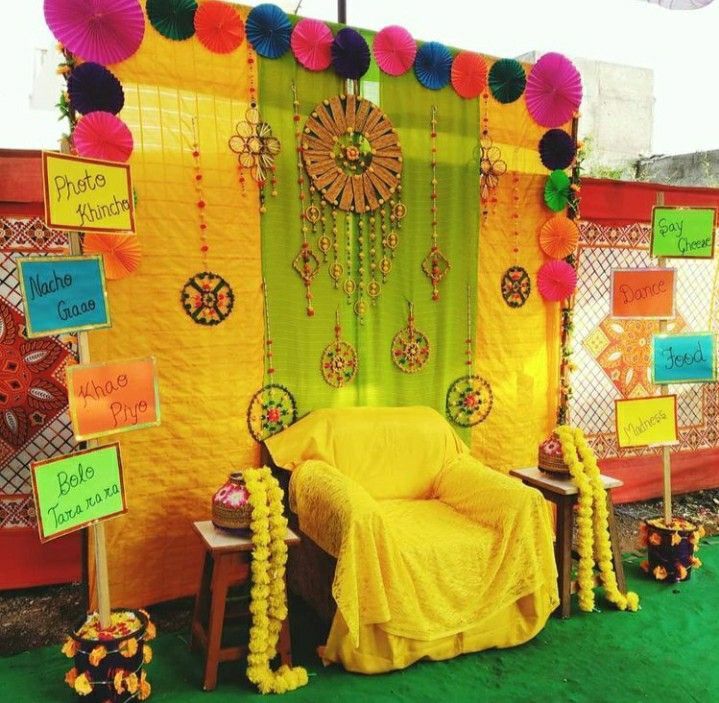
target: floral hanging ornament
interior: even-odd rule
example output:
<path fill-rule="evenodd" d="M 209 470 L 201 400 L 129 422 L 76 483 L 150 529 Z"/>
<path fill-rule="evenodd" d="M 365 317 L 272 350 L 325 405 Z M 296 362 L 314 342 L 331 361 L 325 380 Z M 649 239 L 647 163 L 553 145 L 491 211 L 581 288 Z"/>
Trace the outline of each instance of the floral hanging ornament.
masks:
<path fill-rule="evenodd" d="M 348 342 L 344 341 L 341 337 L 342 328 L 341 328 L 339 311 L 336 312 L 335 338 L 324 350 L 321 357 L 321 372 L 324 379 L 329 385 L 335 388 L 339 388 L 351 382 L 355 378 L 358 368 L 358 360 L 355 348 Z"/>
<path fill-rule="evenodd" d="M 220 276 L 210 271 L 204 271 L 195 274 L 186 282 L 181 292 L 181 302 L 185 311 L 195 323 L 207 326 L 215 326 L 224 321 L 231 313 L 234 303 L 234 294 L 228 282 Z"/>
<path fill-rule="evenodd" d="M 431 212 L 432 218 L 431 223 L 432 229 L 430 250 L 421 263 L 421 268 L 432 284 L 432 300 L 436 301 L 440 299 L 439 285 L 450 269 L 449 261 L 442 252 L 439 245 L 439 235 L 437 229 L 438 221 L 437 166 L 437 148 L 436 144 L 437 132 L 437 107 L 432 105 L 431 116 L 431 130 L 430 134 L 431 142 Z"/>
<path fill-rule="evenodd" d="M 430 345 L 427 336 L 415 328 L 415 322 L 413 304 L 408 302 L 408 313 L 407 326 L 397 332 L 392 341 L 391 350 L 392 362 L 402 371 L 406 373 L 415 373 L 424 367 L 429 358 L 430 352 Z"/>
<path fill-rule="evenodd" d="M 480 139 L 479 169 L 480 181 L 480 193 L 482 201 L 485 202 L 489 200 L 492 194 L 497 188 L 501 178 L 507 171 L 507 163 L 503 160 L 500 148 L 494 145 L 493 141 L 488 134 L 484 134 Z"/>
<path fill-rule="evenodd" d="M 297 420 L 297 411 L 296 402 L 291 392 L 284 386 L 274 382 L 274 361 L 273 342 L 270 329 L 269 309 L 266 283 L 264 278 L 262 283 L 264 304 L 265 336 L 264 346 L 265 356 L 265 373 L 268 382 L 252 396 L 247 411 L 247 419 L 248 429 L 251 435 L 258 443 L 285 429 Z"/>
<path fill-rule="evenodd" d="M 468 284 L 467 291 L 467 336 L 465 340 L 465 363 L 470 373 L 455 380 L 450 386 L 446 395 L 446 414 L 451 421 L 461 427 L 471 427 L 484 421 L 490 413 L 493 403 L 493 396 L 490 384 L 483 378 L 474 372 L 474 365 L 471 308 L 471 289 Z"/>
<path fill-rule="evenodd" d="M 275 169 L 275 157 L 280 153 L 281 145 L 279 139 L 273 135 L 271 126 L 262 120 L 256 104 L 253 100 L 245 114 L 245 119 L 237 123 L 235 133 L 229 140 L 229 148 L 237 155 L 242 181 L 246 170 L 258 185 L 260 192 L 260 212 L 265 213 L 264 196 L 264 190 L 269 176 L 272 188 L 271 195 L 277 196 Z"/>
<path fill-rule="evenodd" d="M 531 292 L 531 280 L 527 271 L 520 266 L 516 265 L 507 269 L 502 277 L 501 288 L 502 298 L 509 307 L 514 308 L 522 307 L 526 302 Z"/>

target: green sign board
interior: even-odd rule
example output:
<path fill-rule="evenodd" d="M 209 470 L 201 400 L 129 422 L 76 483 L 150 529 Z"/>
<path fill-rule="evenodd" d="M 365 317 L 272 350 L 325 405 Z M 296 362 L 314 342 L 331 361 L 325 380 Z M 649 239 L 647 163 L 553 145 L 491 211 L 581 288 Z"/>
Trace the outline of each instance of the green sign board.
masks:
<path fill-rule="evenodd" d="M 33 463 L 31 469 L 32 481 L 40 540 L 45 542 L 94 523 L 123 513 L 127 510 L 125 498 L 119 444 L 113 444 Z"/>
<path fill-rule="evenodd" d="M 652 220 L 651 255 L 655 257 L 684 258 L 713 258 L 716 223 L 716 208 L 657 207 L 653 208 Z"/>

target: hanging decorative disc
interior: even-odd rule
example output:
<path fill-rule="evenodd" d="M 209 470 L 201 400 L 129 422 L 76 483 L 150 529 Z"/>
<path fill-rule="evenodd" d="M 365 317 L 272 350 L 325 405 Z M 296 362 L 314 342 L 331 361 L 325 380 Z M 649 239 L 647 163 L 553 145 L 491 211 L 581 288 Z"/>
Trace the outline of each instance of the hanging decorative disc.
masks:
<path fill-rule="evenodd" d="M 376 105 L 368 100 L 351 94 L 332 97 L 317 105 L 306 121 L 302 142 L 302 155 L 305 166 L 314 186 L 330 204 L 344 211 L 367 212 L 376 210 L 396 192 L 402 169 L 402 152 L 396 131 L 387 115 Z"/>
<path fill-rule="evenodd" d="M 456 424 L 463 427 L 471 427 L 484 421 L 491 410 L 493 402 L 492 390 L 488 382 L 476 374 L 459 377 L 452 383 L 447 392 L 446 401 L 446 412 L 449 419 Z"/>
<path fill-rule="evenodd" d="M 229 283 L 222 277 L 212 272 L 205 271 L 195 274 L 185 284 L 181 292 L 181 302 L 185 311 L 195 323 L 209 326 L 218 325 L 228 317 L 233 309 L 234 295 Z"/>
<path fill-rule="evenodd" d="M 273 136 L 271 127 L 268 123 L 261 120 L 259 111 L 254 103 L 246 111 L 244 121 L 240 121 L 236 126 L 236 133 L 229 139 L 229 148 L 238 155 L 238 161 L 241 168 L 249 170 L 253 179 L 261 185 L 267 180 L 267 176 L 274 166 L 274 159 L 279 154 L 281 146 L 279 139 Z"/>
<path fill-rule="evenodd" d="M 422 369 L 428 360 L 430 353 L 430 345 L 427 336 L 415 328 L 412 307 L 410 307 L 407 326 L 401 330 L 394 336 L 391 347 L 392 362 L 404 373 L 414 373 Z"/>
<path fill-rule="evenodd" d="M 324 349 L 321 359 L 321 370 L 324 380 L 332 387 L 339 388 L 351 382 L 357 373 L 358 364 L 357 353 L 352 344 L 337 338 Z"/>
<path fill-rule="evenodd" d="M 273 435 L 285 429 L 296 421 L 297 417 L 296 401 L 290 391 L 285 387 L 279 384 L 272 383 L 264 386 L 253 395 L 247 410 L 247 420 L 249 432 L 257 442 L 261 442 Z"/>
<path fill-rule="evenodd" d="M 502 277 L 501 284 L 501 290 L 502 296 L 505 302 L 509 307 L 516 308 L 522 307 L 526 303 L 531 291 L 531 280 L 529 275 L 525 269 L 519 266 L 513 266 L 506 270 Z"/>

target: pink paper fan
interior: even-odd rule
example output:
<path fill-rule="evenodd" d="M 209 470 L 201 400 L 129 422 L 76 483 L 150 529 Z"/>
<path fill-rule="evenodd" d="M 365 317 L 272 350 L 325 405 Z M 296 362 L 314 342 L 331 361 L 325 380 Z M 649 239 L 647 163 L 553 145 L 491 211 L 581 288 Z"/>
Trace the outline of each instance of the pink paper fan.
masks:
<path fill-rule="evenodd" d="M 332 31 L 323 21 L 306 18 L 300 20 L 293 29 L 290 40 L 292 51 L 297 61 L 304 67 L 312 71 L 321 71 L 327 69 L 331 62 L 331 47 L 333 40 Z"/>
<path fill-rule="evenodd" d="M 44 13 L 46 22 L 56 38 L 71 52 L 86 60 L 103 64 L 112 64 L 125 60 L 137 51 L 144 35 L 145 21 L 143 10 L 138 0 L 44 0 Z"/>
<path fill-rule="evenodd" d="M 554 302 L 563 300 L 569 297 L 575 291 L 577 280 L 577 276 L 574 267 L 566 262 L 561 260 L 551 260 L 543 264 L 537 275 L 537 287 L 541 295 L 545 300 Z"/>
<path fill-rule="evenodd" d="M 417 51 L 416 43 L 412 36 L 404 27 L 392 25 L 384 28 L 377 33 L 373 42 L 373 51 L 374 57 L 380 69 L 389 75 L 396 76 L 404 74 L 412 67 Z"/>
<path fill-rule="evenodd" d="M 560 53 L 547 53 L 540 58 L 532 68 L 528 76 L 525 93 L 525 99 L 528 111 L 535 121 L 543 126 L 552 128 L 561 126 L 570 120 L 580 105 L 582 97 L 582 89 L 581 76 L 572 62 Z"/>
<path fill-rule="evenodd" d="M 79 120 L 72 135 L 72 141 L 79 156 L 117 162 L 124 162 L 128 160 L 133 150 L 133 138 L 129 129 L 122 120 L 109 112 L 95 111 L 87 114 Z"/>

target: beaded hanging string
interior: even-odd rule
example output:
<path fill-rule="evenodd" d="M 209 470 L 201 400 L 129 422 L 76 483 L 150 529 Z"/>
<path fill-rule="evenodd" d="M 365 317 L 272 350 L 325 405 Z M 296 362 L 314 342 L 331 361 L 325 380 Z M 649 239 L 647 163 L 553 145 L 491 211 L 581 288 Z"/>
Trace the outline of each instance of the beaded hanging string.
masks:
<path fill-rule="evenodd" d="M 331 211 L 332 223 L 331 227 L 332 235 L 331 239 L 332 243 L 332 261 L 329 267 L 329 274 L 335 289 L 339 289 L 339 281 L 341 280 L 344 270 L 342 265 L 339 261 L 339 246 L 338 225 L 337 221 L 338 217 L 338 210 L 333 207 Z"/>
<path fill-rule="evenodd" d="M 230 137 L 228 144 L 231 151 L 238 155 L 238 179 L 244 195 L 246 193 L 245 186 L 246 180 L 245 175 L 247 171 L 257 184 L 259 197 L 259 210 L 263 215 L 266 211 L 266 186 L 269 179 L 271 193 L 273 197 L 278 196 L 275 158 L 280 152 L 280 142 L 272 133 L 272 127 L 262 119 L 257 104 L 257 93 L 255 85 L 256 54 L 248 45 L 248 95 L 249 107 L 245 112 L 245 119 L 237 123 L 234 134 Z"/>
<path fill-rule="evenodd" d="M 483 221 L 485 224 L 491 212 L 494 213 L 498 200 L 495 192 L 499 184 L 500 178 L 507 170 L 506 162 L 502 158 L 501 150 L 493 144 L 489 127 L 489 93 L 486 88 L 482 95 L 482 125 L 480 139 L 480 157 L 479 162 L 481 211 Z"/>
<path fill-rule="evenodd" d="M 531 279 L 528 273 L 519 263 L 519 222 L 520 218 L 519 209 L 519 175 L 515 172 L 512 177 L 512 234 L 513 244 L 512 248 L 513 258 L 513 264 L 503 273 L 500 285 L 503 299 L 510 308 L 519 308 L 525 304 L 531 292 Z"/>
<path fill-rule="evenodd" d="M 300 103 L 296 86 L 293 81 L 292 85 L 293 107 L 293 118 L 295 130 L 297 174 L 297 180 L 299 192 L 299 218 L 301 225 L 302 242 L 300 250 L 293 260 L 293 268 L 301 278 L 305 287 L 306 313 L 310 317 L 314 315 L 313 296 L 311 289 L 312 282 L 320 269 L 320 261 L 311 248 L 308 238 L 308 222 L 315 226 L 321 215 L 320 208 L 311 203 L 307 205 L 306 200 L 304 170 L 302 160 L 302 134 L 300 124 Z"/>
<path fill-rule="evenodd" d="M 357 247 L 357 256 L 358 260 L 357 271 L 357 294 L 353 309 L 355 313 L 362 321 L 366 312 L 366 303 L 364 298 L 366 291 L 366 284 L 365 280 L 366 268 L 366 235 L 367 221 L 364 214 L 359 214 L 357 218 L 358 224 Z"/>
<path fill-rule="evenodd" d="M 345 227 L 345 258 L 346 262 L 345 279 L 343 283 L 343 290 L 347 298 L 347 303 L 352 304 L 352 298 L 356 290 L 356 283 L 352 276 L 352 218 L 349 214 L 345 213 L 344 217 Z"/>
<path fill-rule="evenodd" d="M 415 327 L 414 305 L 411 301 L 407 301 L 408 307 L 407 325 L 396 333 L 392 341 L 391 350 L 392 361 L 399 370 L 406 373 L 416 373 L 424 367 L 430 357 L 430 344 L 426 335 Z"/>
<path fill-rule="evenodd" d="M 431 144 L 431 223 L 431 247 L 429 252 L 422 262 L 422 270 L 429 279 L 432 285 L 432 300 L 438 301 L 440 297 L 439 290 L 439 285 L 449 270 L 451 265 L 442 252 L 439 245 L 439 237 L 437 229 L 438 223 L 437 167 L 437 107 L 432 105 L 431 114 L 431 130 L 430 134 Z"/>
<path fill-rule="evenodd" d="M 375 305 L 383 287 L 377 277 L 378 266 L 377 255 L 377 218 L 375 214 L 371 214 L 369 218 L 369 273 L 370 279 L 367 288 L 368 295 L 372 304 Z"/>
<path fill-rule="evenodd" d="M 209 271 L 208 260 L 209 247 L 207 234 L 208 224 L 206 217 L 207 200 L 205 193 L 197 119 L 195 115 L 191 119 L 191 130 L 192 140 L 189 146 L 192 159 L 193 181 L 200 244 L 199 248 L 203 270 L 193 275 L 184 285 L 181 291 L 180 300 L 182 307 L 195 323 L 207 326 L 213 326 L 221 323 L 230 315 L 234 304 L 234 294 L 228 282 L 219 275 Z"/>
<path fill-rule="evenodd" d="M 248 406 L 247 415 L 247 421 L 249 432 L 257 442 L 261 442 L 292 424 L 297 418 L 296 402 L 294 396 L 285 386 L 275 383 L 274 378 L 275 371 L 273 345 L 270 324 L 269 305 L 266 280 L 262 279 L 264 330 L 264 360 L 263 379 L 264 385 L 253 395 Z"/>
<path fill-rule="evenodd" d="M 342 330 L 339 309 L 337 309 L 334 331 L 334 340 L 327 345 L 323 351 L 320 362 L 320 370 L 325 381 L 334 388 L 339 388 L 349 383 L 354 379 L 358 369 L 358 358 L 354 346 L 342 339 Z"/>
<path fill-rule="evenodd" d="M 493 396 L 491 387 L 485 379 L 475 373 L 474 364 L 472 318 L 472 294 L 471 287 L 468 283 L 467 290 L 467 323 L 465 343 L 465 364 L 468 373 L 454 381 L 449 387 L 446 397 L 446 414 L 451 421 L 462 427 L 471 427 L 484 421 L 491 410 L 493 402 Z"/>

